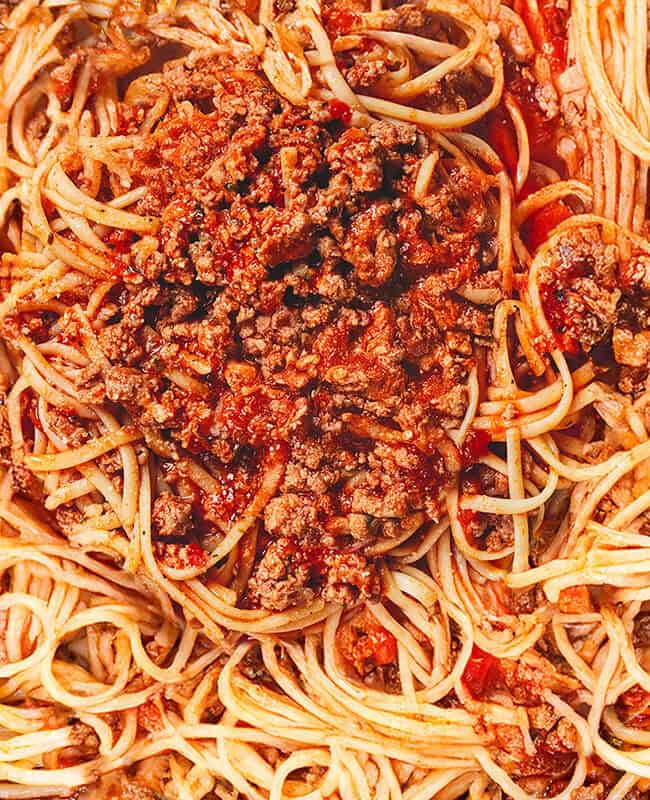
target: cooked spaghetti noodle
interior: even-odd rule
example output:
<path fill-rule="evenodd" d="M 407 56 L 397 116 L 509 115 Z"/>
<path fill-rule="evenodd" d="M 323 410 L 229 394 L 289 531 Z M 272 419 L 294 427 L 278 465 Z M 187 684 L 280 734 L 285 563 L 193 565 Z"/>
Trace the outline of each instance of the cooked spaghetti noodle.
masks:
<path fill-rule="evenodd" d="M 560 800 L 637 800 L 650 788 L 650 241 L 646 238 L 650 115 L 645 1 L 441 0 L 308 0 L 116 2 L 110 0 L 24 0 L 0 6 L 0 221 L 2 236 L 0 315 L 0 798 L 125 798 L 129 800 L 408 800 L 554 797 Z"/>

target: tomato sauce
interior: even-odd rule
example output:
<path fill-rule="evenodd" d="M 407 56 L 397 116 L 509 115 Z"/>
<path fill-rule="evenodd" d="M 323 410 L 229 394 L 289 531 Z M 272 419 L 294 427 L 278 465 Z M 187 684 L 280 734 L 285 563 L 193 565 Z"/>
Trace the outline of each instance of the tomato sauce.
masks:
<path fill-rule="evenodd" d="M 191 542 L 186 546 L 185 550 L 188 562 L 192 567 L 199 568 L 204 566 L 207 562 L 207 553 L 197 542 Z"/>
<path fill-rule="evenodd" d="M 360 24 L 361 19 L 359 14 L 348 8 L 340 8 L 327 6 L 323 8 L 323 18 L 327 32 L 332 36 L 338 36 L 350 33 L 354 28 Z"/>
<path fill-rule="evenodd" d="M 550 117 L 540 105 L 531 65 L 525 67 L 511 58 L 506 58 L 505 67 L 506 89 L 518 105 L 525 123 L 530 145 L 531 159 L 551 167 L 560 173 L 564 174 L 564 161 L 558 156 L 556 148 L 559 120 L 557 116 Z M 567 35 L 568 11 L 558 7 L 556 0 L 538 0 L 537 4 L 525 0 L 515 0 L 514 9 L 521 17 L 528 30 L 535 48 L 548 62 L 552 79 L 556 80 L 566 67 L 567 59 Z M 511 178 L 515 178 L 518 150 L 516 135 L 510 116 L 503 106 L 499 106 L 487 116 L 487 139 L 502 160 Z M 520 191 L 517 199 L 523 199 L 539 187 L 530 176 Z"/>

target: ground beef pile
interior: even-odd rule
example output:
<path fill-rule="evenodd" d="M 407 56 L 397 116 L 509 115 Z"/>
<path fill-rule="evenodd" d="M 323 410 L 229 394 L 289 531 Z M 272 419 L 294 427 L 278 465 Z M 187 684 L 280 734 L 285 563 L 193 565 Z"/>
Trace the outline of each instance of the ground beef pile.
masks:
<path fill-rule="evenodd" d="M 271 452 L 283 465 L 277 496 L 266 506 L 259 532 L 242 540 L 240 558 L 254 559 L 241 603 L 279 611 L 316 597 L 346 604 L 381 593 L 381 565 L 366 552 L 370 544 L 441 516 L 441 492 L 463 463 L 447 431 L 458 427 L 466 409 L 466 379 L 491 337 L 491 310 L 463 299 L 471 288 L 498 288 L 492 190 L 483 174 L 457 161 L 413 127 L 376 122 L 367 127 L 352 127 L 350 109 L 338 101 L 293 107 L 273 90 L 252 61 L 214 57 L 192 64 L 171 61 L 161 74 L 148 77 L 156 96 L 170 95 L 169 108 L 130 165 L 135 184 L 148 187 L 136 211 L 160 218 L 158 235 L 141 237 L 119 231 L 109 234 L 117 282 L 99 309 L 99 344 L 111 367 L 90 369 L 79 392 L 127 410 L 161 460 L 167 485 L 154 506 L 153 521 L 159 556 L 176 566 L 196 562 L 196 546 L 209 550 L 254 498 Z M 206 494 L 187 475 L 189 458 L 217 479 L 220 491 Z M 437 159 L 429 187 L 418 203 L 413 194 L 423 159 L 432 152 Z M 122 103 L 119 112 L 126 134 L 144 111 Z M 193 555 L 182 560 L 182 548 L 191 543 Z"/>
<path fill-rule="evenodd" d="M 634 247 L 623 247 L 616 243 L 607 243 L 599 228 L 584 228 L 565 235 L 550 255 L 540 273 L 541 298 L 546 316 L 562 349 L 573 359 L 587 356 L 613 373 L 610 380 L 622 392 L 634 398 L 648 389 L 650 382 L 648 365 L 650 361 L 650 256 Z"/>

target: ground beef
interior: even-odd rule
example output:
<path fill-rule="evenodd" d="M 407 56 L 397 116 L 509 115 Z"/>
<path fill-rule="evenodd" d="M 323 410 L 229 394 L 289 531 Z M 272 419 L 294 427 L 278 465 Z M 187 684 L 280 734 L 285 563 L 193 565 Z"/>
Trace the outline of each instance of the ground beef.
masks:
<path fill-rule="evenodd" d="M 80 446 L 87 442 L 89 437 L 88 431 L 81 425 L 81 420 L 74 415 L 66 412 L 55 406 L 50 406 L 47 411 L 47 421 L 49 426 L 59 438 L 63 440 L 69 447 L 75 448 Z"/>
<path fill-rule="evenodd" d="M 354 63 L 352 67 L 345 71 L 346 80 L 353 89 L 357 90 L 369 88 L 388 72 L 388 65 L 384 59 L 377 59 Z"/>
<path fill-rule="evenodd" d="M 635 646 L 642 647 L 650 646 L 650 613 L 641 613 L 634 619 L 634 642 Z"/>
<path fill-rule="evenodd" d="M 525 657 L 516 662 L 505 658 L 500 661 L 500 667 L 504 684 L 517 704 L 527 706 L 538 705 L 542 702 L 544 689 L 549 689 L 561 695 L 569 693 L 577 688 L 578 683 L 575 679 L 561 673 L 555 668 L 551 662 L 532 651 L 528 651 Z"/>
<path fill-rule="evenodd" d="M 375 564 L 360 553 L 337 553 L 328 554 L 325 558 L 326 577 L 322 593 L 323 599 L 327 601 L 346 605 L 354 603 L 361 599 L 377 598 L 381 590 L 381 583 Z"/>
<path fill-rule="evenodd" d="M 154 534 L 161 539 L 170 538 L 174 539 L 184 537 L 192 524 L 192 506 L 190 501 L 169 492 L 163 492 L 155 500 L 152 512 L 152 523 Z"/>
<path fill-rule="evenodd" d="M 485 515 L 489 517 L 486 523 L 487 528 L 489 532 L 485 535 L 485 543 L 487 551 L 499 551 L 514 544 L 514 527 L 512 517 L 505 515 Z"/>
<path fill-rule="evenodd" d="M 477 170 L 458 162 L 415 126 L 375 122 L 366 128 L 348 125 L 346 109 L 320 100 L 294 107 L 276 93 L 252 56 L 234 58 L 215 53 L 167 63 L 160 74 L 140 77 L 152 96 L 171 97 L 166 111 L 135 153 L 130 167 L 135 184 L 145 190 L 133 210 L 159 219 L 159 229 L 144 236 L 113 229 L 105 240 L 117 264 L 113 284 L 96 311 L 97 342 L 106 360 L 77 370 L 76 382 L 83 400 L 111 404 L 116 415 L 127 415 L 159 458 L 167 484 L 153 506 L 153 525 L 159 558 L 169 567 L 197 566 L 216 537 L 237 520 L 262 484 L 271 447 L 279 455 L 281 474 L 275 495 L 264 507 L 248 590 L 242 591 L 242 602 L 279 611 L 318 596 L 349 605 L 381 593 L 380 565 L 366 550 L 377 536 L 400 536 L 402 521 L 417 513 L 436 521 L 442 513 L 444 492 L 462 463 L 447 430 L 458 427 L 467 409 L 467 377 L 476 363 L 477 347 L 492 331 L 492 310 L 464 299 L 461 289 L 490 275 L 497 288 L 491 186 Z M 390 66 L 380 42 L 342 56 L 349 79 L 362 87 L 377 81 Z M 423 24 L 432 35 L 443 35 L 432 15 L 408 5 L 389 11 L 398 30 Z M 26 321 L 39 337 L 77 339 L 79 322 L 66 316 L 54 330 L 44 316 Z M 438 157 L 426 199 L 415 199 L 412 192 L 424 157 L 435 152 Z M 182 472 L 187 458 L 197 462 L 212 475 L 220 491 L 206 493 Z M 72 418 L 55 423 L 65 441 L 83 441 L 86 423 Z M 117 112 L 125 132 L 135 127 L 143 109 L 123 101 Z M 100 465 L 119 490 L 122 479 L 120 464 L 107 458 Z"/>
<path fill-rule="evenodd" d="M 144 355 L 144 351 L 138 341 L 136 331 L 132 326 L 124 322 L 120 322 L 104 328 L 99 335 L 100 346 L 106 356 L 113 362 L 122 362 L 128 364 L 134 364 Z"/>
<path fill-rule="evenodd" d="M 369 610 L 365 609 L 339 627 L 336 637 L 336 644 L 343 658 L 354 668 L 358 675 L 364 678 L 378 669 L 397 662 L 397 643 L 394 636 L 379 623 Z"/>
<path fill-rule="evenodd" d="M 591 785 L 581 787 L 575 790 L 572 794 L 572 800 L 603 800 L 605 793 L 605 786 L 599 782 Z"/>
<path fill-rule="evenodd" d="M 35 474 L 22 465 L 14 463 L 10 468 L 11 484 L 11 492 L 23 498 L 39 503 L 43 502 L 43 489 L 40 481 Z"/>
<path fill-rule="evenodd" d="M 264 608 L 273 611 L 282 611 L 289 607 L 307 602 L 314 597 L 314 592 L 308 585 L 310 574 L 309 566 L 295 557 L 291 541 L 284 536 L 269 545 L 249 583 L 249 595 Z"/>
<path fill-rule="evenodd" d="M 282 535 L 296 537 L 303 536 L 318 526 L 317 510 L 314 505 L 309 504 L 307 499 L 296 494 L 284 494 L 271 500 L 267 505 L 264 512 L 265 529 L 273 535 Z"/>
<path fill-rule="evenodd" d="M 547 319 L 560 345 L 572 355 L 581 352 L 592 355 L 598 360 L 611 357 L 622 366 L 619 389 L 634 396 L 641 390 L 647 376 L 646 364 L 650 353 L 650 318 L 646 296 L 648 261 L 647 256 L 633 252 L 627 255 L 618 245 L 605 243 L 597 228 L 586 228 L 568 233 L 548 257 L 540 275 L 541 296 Z"/>
<path fill-rule="evenodd" d="M 106 395 L 109 400 L 129 405 L 148 406 L 153 400 L 153 391 L 156 386 L 156 382 L 146 375 L 133 368 L 121 367 L 112 367 L 105 374 Z"/>
<path fill-rule="evenodd" d="M 78 509 L 64 505 L 57 508 L 54 515 L 57 527 L 64 535 L 68 537 L 76 531 L 76 526 L 83 522 L 83 515 Z"/>
<path fill-rule="evenodd" d="M 106 393 L 103 378 L 103 365 L 93 362 L 77 372 L 74 381 L 79 400 L 84 403 L 94 405 L 98 405 L 104 402 L 106 398 Z"/>

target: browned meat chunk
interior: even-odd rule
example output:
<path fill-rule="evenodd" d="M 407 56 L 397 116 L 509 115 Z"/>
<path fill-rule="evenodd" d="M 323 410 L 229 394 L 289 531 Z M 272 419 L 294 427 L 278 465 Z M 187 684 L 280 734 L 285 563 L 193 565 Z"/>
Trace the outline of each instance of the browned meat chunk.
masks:
<path fill-rule="evenodd" d="M 170 538 L 174 539 L 184 537 L 192 525 L 192 507 L 191 502 L 181 497 L 174 495 L 169 492 L 164 492 L 158 496 L 154 502 L 152 513 L 152 521 L 153 529 L 157 538 L 164 539 Z"/>

